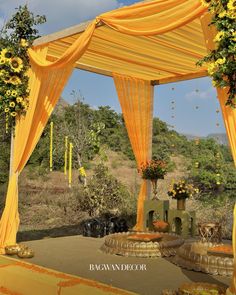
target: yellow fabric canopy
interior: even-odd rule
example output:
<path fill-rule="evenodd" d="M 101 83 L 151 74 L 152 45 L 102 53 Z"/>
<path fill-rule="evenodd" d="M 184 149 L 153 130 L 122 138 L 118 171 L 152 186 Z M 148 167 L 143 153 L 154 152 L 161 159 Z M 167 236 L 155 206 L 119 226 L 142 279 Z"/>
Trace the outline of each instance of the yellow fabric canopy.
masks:
<path fill-rule="evenodd" d="M 115 72 L 116 88 L 120 88 L 125 79 L 117 75 L 129 76 L 129 82 L 125 82 L 126 86 L 133 79 L 139 79 L 137 85 L 141 85 L 145 81 L 154 85 L 200 77 L 208 75 L 205 69 L 196 67 L 196 62 L 207 53 L 207 50 L 213 46 L 213 35 L 208 26 L 210 16 L 199 0 L 154 0 L 147 2 L 142 2 L 129 7 L 125 7 L 100 15 L 85 28 L 74 28 L 38 39 L 35 43 L 34 48 L 29 50 L 29 54 L 32 67 L 30 74 L 30 106 L 25 117 L 20 118 L 17 123 L 13 156 L 13 172 L 10 177 L 5 208 L 0 223 L 0 248 L 4 253 L 4 246 L 15 242 L 19 222 L 18 213 L 18 200 L 17 177 L 25 165 L 38 141 L 52 111 L 74 67 L 110 76 Z M 224 91 L 218 91 L 219 97 L 222 107 L 227 132 L 230 142 L 233 155 L 236 162 L 235 129 L 235 123 L 236 112 L 222 105 L 228 94 Z M 147 125 L 127 126 L 130 134 L 140 128 L 140 134 L 145 134 Z M 146 139 L 143 155 L 137 156 L 139 151 L 135 151 L 137 161 L 148 158 L 148 147 Z M 121 102 L 125 107 L 127 94 L 122 98 L 121 91 L 118 91 Z M 134 143 L 134 136 L 130 135 L 132 146 L 140 148 L 140 142 Z M 143 184 L 140 195 L 145 196 L 146 189 Z M 147 112 L 150 121 L 150 109 L 142 103 Z M 235 290 L 235 274 L 231 289 Z M 138 118 L 134 122 L 139 122 Z M 143 197 L 139 200 L 143 201 Z"/>

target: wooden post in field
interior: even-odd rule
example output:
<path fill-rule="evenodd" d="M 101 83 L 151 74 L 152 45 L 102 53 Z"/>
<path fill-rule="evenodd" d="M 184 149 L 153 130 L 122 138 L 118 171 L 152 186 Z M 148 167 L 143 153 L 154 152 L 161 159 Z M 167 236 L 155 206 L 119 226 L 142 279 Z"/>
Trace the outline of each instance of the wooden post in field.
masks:
<path fill-rule="evenodd" d="M 69 186 L 71 189 L 72 177 L 72 160 L 73 144 L 71 143 L 69 143 L 69 169 L 68 178 Z"/>

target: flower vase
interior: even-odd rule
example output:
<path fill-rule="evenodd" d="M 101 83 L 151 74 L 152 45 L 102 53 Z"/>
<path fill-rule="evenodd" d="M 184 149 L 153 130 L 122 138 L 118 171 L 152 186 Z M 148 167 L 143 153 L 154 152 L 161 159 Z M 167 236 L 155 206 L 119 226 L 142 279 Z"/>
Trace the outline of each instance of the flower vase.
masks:
<path fill-rule="evenodd" d="M 177 199 L 177 209 L 180 210 L 185 210 L 186 208 L 186 199 L 184 198 L 180 198 L 182 199 Z"/>
<path fill-rule="evenodd" d="M 153 195 L 154 195 L 152 199 L 153 200 L 158 200 L 157 193 L 157 179 L 151 179 L 151 181 L 153 189 Z"/>

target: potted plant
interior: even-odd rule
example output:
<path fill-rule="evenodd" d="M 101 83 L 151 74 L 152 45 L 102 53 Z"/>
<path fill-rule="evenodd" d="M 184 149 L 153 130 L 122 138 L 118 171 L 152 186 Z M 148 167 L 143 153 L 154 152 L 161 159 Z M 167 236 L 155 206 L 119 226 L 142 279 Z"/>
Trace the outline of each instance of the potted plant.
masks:
<path fill-rule="evenodd" d="M 174 182 L 172 186 L 172 188 L 171 186 L 168 192 L 168 195 L 177 200 L 177 209 L 180 210 L 185 210 L 185 207 L 186 199 L 193 196 L 193 194 L 198 193 L 199 191 L 198 189 L 194 188 L 195 187 L 191 184 L 186 183 L 186 181 L 185 180 L 181 180 L 177 182 Z"/>
<path fill-rule="evenodd" d="M 140 170 L 142 175 L 143 180 L 144 179 L 146 179 L 151 181 L 153 188 L 154 197 L 152 198 L 158 200 L 157 195 L 157 180 L 160 179 L 164 179 L 164 177 L 167 172 L 166 166 L 167 168 L 166 162 L 165 162 L 161 160 L 156 160 L 154 159 L 141 164 Z"/>

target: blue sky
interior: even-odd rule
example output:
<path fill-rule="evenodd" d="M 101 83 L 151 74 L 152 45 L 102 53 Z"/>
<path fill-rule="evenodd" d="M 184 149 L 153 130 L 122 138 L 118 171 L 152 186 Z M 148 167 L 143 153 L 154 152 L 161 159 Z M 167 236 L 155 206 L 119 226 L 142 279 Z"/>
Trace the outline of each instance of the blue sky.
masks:
<path fill-rule="evenodd" d="M 154 115 L 171 125 L 175 125 L 175 130 L 182 133 L 191 134 L 198 136 L 205 136 L 210 133 L 217 133 L 225 132 L 224 126 L 221 115 L 216 113 L 219 106 L 215 91 L 212 86 L 209 78 L 202 78 L 189 81 L 168 84 L 155 87 L 154 108 Z M 27 2 L 31 11 L 37 14 L 45 14 L 47 17 L 47 23 L 41 27 L 40 31 L 41 35 L 48 34 L 93 18 L 100 13 L 114 9 L 122 5 L 127 5 L 140 1 L 128 0 L 69 0 L 65 1 L 51 0 L 28 0 Z M 72 101 L 70 94 L 72 90 L 80 91 L 85 98 L 85 102 L 96 108 L 101 105 L 109 105 L 116 111 L 121 112 L 113 81 L 111 78 L 79 70 L 75 70 L 70 80 L 63 93 L 64 100 Z M 14 8 L 26 2 L 22 0 L 0 0 L 0 26 L 14 12 Z M 175 100 L 175 110 L 171 111 L 172 101 Z M 171 119 L 172 111 L 175 117 Z M 218 121 L 219 127 L 215 126 Z"/>

